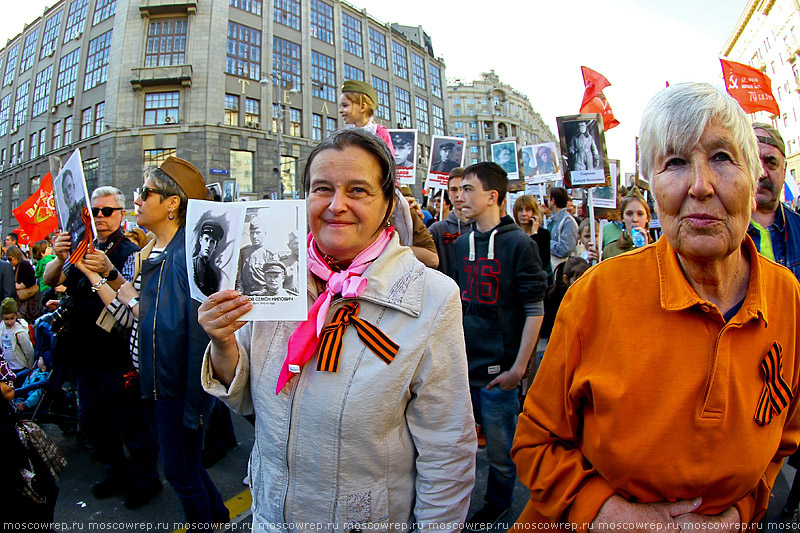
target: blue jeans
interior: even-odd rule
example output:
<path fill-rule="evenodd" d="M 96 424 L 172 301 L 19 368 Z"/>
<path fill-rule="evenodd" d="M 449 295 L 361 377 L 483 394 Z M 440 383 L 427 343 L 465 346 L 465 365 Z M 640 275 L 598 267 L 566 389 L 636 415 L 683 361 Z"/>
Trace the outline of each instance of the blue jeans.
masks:
<path fill-rule="evenodd" d="M 510 453 L 515 433 L 519 410 L 518 388 L 506 392 L 498 387 L 488 390 L 483 387 L 470 387 L 471 396 L 476 419 L 481 420 L 481 424 L 486 437 L 486 447 L 487 457 L 490 464 L 487 489 L 484 499 L 487 504 L 503 509 L 510 507 L 516 478 L 516 468 L 511 458 Z"/>
<path fill-rule="evenodd" d="M 203 428 L 190 429 L 183 426 L 184 398 L 160 398 L 156 400 L 145 400 L 145 411 L 156 436 L 165 477 L 179 498 L 187 520 L 195 528 L 207 529 L 210 524 L 229 522 L 229 513 L 219 492 L 201 464 L 201 453 L 203 441 Z"/>

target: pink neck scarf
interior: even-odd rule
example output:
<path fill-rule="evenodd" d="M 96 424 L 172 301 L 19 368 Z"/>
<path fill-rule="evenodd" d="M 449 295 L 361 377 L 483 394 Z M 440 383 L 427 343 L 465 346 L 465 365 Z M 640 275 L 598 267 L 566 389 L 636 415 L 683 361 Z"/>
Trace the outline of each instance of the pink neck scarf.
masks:
<path fill-rule="evenodd" d="M 380 256 L 390 241 L 394 228 L 390 227 L 382 231 L 379 237 L 369 246 L 358 254 L 347 269 L 339 272 L 333 272 L 318 250 L 312 235 L 308 233 L 308 268 L 321 279 L 327 282 L 326 289 L 317 299 L 309 311 L 307 320 L 301 323 L 288 340 L 288 353 L 281 369 L 277 384 L 276 395 L 314 354 L 320 332 L 324 325 L 333 296 L 340 293 L 343 298 L 355 298 L 363 294 L 368 281 L 360 276 L 374 260 Z"/>

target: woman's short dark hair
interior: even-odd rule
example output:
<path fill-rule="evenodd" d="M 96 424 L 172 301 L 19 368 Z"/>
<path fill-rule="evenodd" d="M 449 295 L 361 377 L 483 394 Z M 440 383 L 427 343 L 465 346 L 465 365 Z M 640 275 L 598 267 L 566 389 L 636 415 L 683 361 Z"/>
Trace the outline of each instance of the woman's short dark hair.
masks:
<path fill-rule="evenodd" d="M 508 188 L 508 179 L 506 171 L 496 163 L 492 162 L 480 162 L 471 165 L 465 168 L 463 174 L 463 178 L 471 174 L 476 176 L 485 191 L 494 190 L 498 192 L 498 204 L 502 203 L 505 198 Z"/>
<path fill-rule="evenodd" d="M 43 258 L 47 249 L 49 245 L 48 241 L 44 240 L 39 241 L 35 242 L 31 249 L 32 258 L 38 261 Z"/>
<path fill-rule="evenodd" d="M 552 199 L 554 203 L 558 208 L 562 209 L 566 207 L 569 200 L 569 195 L 566 189 L 562 187 L 552 187 L 550 190 L 549 195 Z"/>
<path fill-rule="evenodd" d="M 9 245 L 6 250 L 6 258 L 14 258 L 19 261 L 23 261 L 25 259 L 24 255 L 19 247 L 15 245 Z"/>
<path fill-rule="evenodd" d="M 570 257 L 564 262 L 563 275 L 570 279 L 574 277 L 582 275 L 590 266 L 586 260 L 580 257 Z"/>
<path fill-rule="evenodd" d="M 310 189 L 310 172 L 313 161 L 320 153 L 326 150 L 333 150 L 341 152 L 350 147 L 358 147 L 373 156 L 380 166 L 382 176 L 380 186 L 382 193 L 388 204 L 381 227 L 385 226 L 391 216 L 394 206 L 395 175 L 396 171 L 394 158 L 389 148 L 384 141 L 375 135 L 358 128 L 348 128 L 337 132 L 317 144 L 312 150 L 307 160 L 303 174 L 303 183 L 306 196 L 308 196 Z"/>
<path fill-rule="evenodd" d="M 164 191 L 160 194 L 162 202 L 171 196 L 178 196 L 180 200 L 177 214 L 177 218 L 179 226 L 185 226 L 186 213 L 188 202 L 188 197 L 175 180 L 159 168 L 155 166 L 148 166 L 144 172 L 144 180 L 151 178 L 155 183 L 157 189 Z"/>
<path fill-rule="evenodd" d="M 556 266 L 553 273 L 554 279 L 554 285 L 547 291 L 548 297 L 552 297 L 556 292 L 566 290 L 568 284 L 562 279 L 565 277 L 570 280 L 573 278 L 581 276 L 590 266 L 586 260 L 580 257 L 573 256 Z"/>

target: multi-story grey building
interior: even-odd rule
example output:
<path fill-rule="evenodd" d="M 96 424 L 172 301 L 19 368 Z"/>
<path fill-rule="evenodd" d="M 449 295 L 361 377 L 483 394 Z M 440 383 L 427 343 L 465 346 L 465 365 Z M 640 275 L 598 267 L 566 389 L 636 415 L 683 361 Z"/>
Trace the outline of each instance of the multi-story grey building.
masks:
<path fill-rule="evenodd" d="M 463 83 L 460 79 L 448 84 L 448 126 L 451 134 L 465 139 L 466 148 L 465 165 L 491 160 L 491 152 L 488 147 L 493 143 L 504 139 L 517 141 L 518 148 L 527 145 L 557 140 L 541 117 L 533 108 L 527 96 L 501 81 L 492 69 L 489 73 L 482 73 L 480 78 L 470 83 Z"/>
<path fill-rule="evenodd" d="M 344 125 L 338 117 L 337 92 L 344 79 L 361 79 L 374 85 L 381 103 L 375 119 L 384 126 L 418 128 L 421 159 L 427 155 L 430 135 L 445 133 L 444 63 L 434 56 L 430 38 L 420 28 L 384 24 L 341 0 L 60 0 L 0 49 L 0 215 L 6 228 L 17 226 L 10 211 L 37 189 L 40 179 L 49 169 L 48 156 L 66 157 L 80 147 L 89 189 L 112 183 L 128 194 L 141 184 L 143 167 L 176 155 L 194 163 L 211 182 L 235 179 L 241 193 L 254 198 L 303 196 L 300 180 L 304 160 L 314 143 Z"/>

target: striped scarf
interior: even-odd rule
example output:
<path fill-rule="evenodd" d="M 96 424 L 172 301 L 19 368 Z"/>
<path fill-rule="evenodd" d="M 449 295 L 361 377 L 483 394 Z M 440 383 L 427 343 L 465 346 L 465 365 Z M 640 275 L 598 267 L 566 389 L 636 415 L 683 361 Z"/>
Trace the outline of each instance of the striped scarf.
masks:
<path fill-rule="evenodd" d="M 361 276 L 371 263 L 381 255 L 391 239 L 394 228 L 389 228 L 382 231 L 380 235 L 373 243 L 358 254 L 346 270 L 335 272 L 318 250 L 313 236 L 309 233 L 308 238 L 308 267 L 311 272 L 327 283 L 325 291 L 319 296 L 309 311 L 307 319 L 298 326 L 288 341 L 288 353 L 281 369 L 277 384 L 276 394 L 280 392 L 293 375 L 299 373 L 302 366 L 315 355 L 320 355 L 319 370 L 327 370 L 335 372 L 338 367 L 338 354 L 341 349 L 341 339 L 345 328 L 351 323 L 358 325 L 359 336 L 371 350 L 381 352 L 380 357 L 385 360 L 384 355 L 390 354 L 393 359 L 398 347 L 374 326 L 356 317 L 358 310 L 358 304 L 346 306 L 337 311 L 329 328 L 336 322 L 336 334 L 330 333 L 332 329 L 327 329 L 324 336 L 330 342 L 319 342 L 333 296 L 340 293 L 343 298 L 356 298 L 363 293 L 367 285 L 367 280 Z M 375 342 L 366 342 L 362 334 L 369 338 L 368 330 L 374 335 L 376 329 L 380 334 Z M 350 309 L 344 314 L 339 313 L 346 308 Z M 322 365 L 323 357 L 327 362 Z"/>
<path fill-rule="evenodd" d="M 779 415 L 789 404 L 793 398 L 792 390 L 782 375 L 783 364 L 782 359 L 782 348 L 779 343 L 774 342 L 761 364 L 761 369 L 764 376 L 764 387 L 761 394 L 754 419 L 760 425 L 767 425 L 772 421 L 773 417 Z"/>

